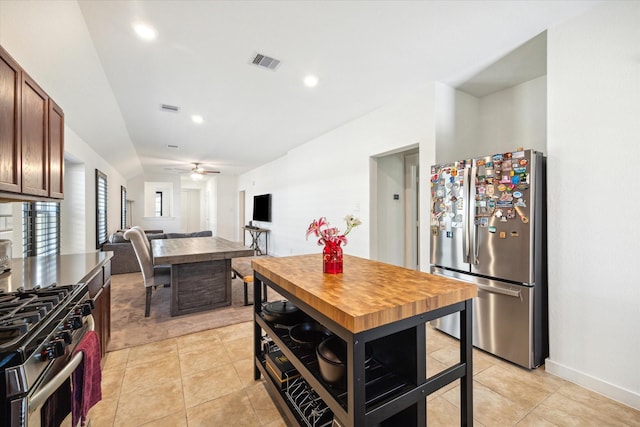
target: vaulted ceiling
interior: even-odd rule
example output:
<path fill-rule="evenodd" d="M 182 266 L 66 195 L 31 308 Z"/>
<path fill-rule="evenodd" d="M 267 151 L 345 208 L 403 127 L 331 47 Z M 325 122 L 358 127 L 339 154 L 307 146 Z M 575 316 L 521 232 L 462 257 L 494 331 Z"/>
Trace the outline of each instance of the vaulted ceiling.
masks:
<path fill-rule="evenodd" d="M 147 173 L 173 173 L 191 168 L 194 161 L 227 174 L 238 174 L 284 155 L 290 149 L 373 110 L 417 88 L 436 80 L 456 87 L 550 27 L 588 9 L 598 2 L 578 1 L 174 1 L 166 0 L 125 1 L 79 0 L 80 10 L 118 109 L 103 114 L 121 115 L 127 136 L 108 144 L 96 143 L 93 149 L 110 161 L 121 146 L 120 153 L 134 152 Z M 82 132 L 92 133 L 90 121 L 98 119 L 78 105 L 66 105 L 65 114 L 72 115 Z M 131 27 L 134 22 L 145 22 L 158 32 L 154 41 L 141 40 Z M 274 71 L 251 63 L 258 53 L 281 61 Z M 302 81 L 309 73 L 318 77 L 318 85 L 308 88 Z M 141 170 L 122 170 L 129 178 Z M 192 115 L 201 115 L 202 123 L 192 122 Z M 178 108 L 176 112 L 161 108 L 162 104 Z M 85 135 L 80 135 L 87 141 L 102 141 Z"/>

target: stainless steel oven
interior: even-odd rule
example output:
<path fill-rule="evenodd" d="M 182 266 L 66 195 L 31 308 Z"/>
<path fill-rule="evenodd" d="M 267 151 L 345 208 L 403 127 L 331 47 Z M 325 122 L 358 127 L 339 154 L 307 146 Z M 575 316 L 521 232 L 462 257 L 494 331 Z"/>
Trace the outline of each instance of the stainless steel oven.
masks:
<path fill-rule="evenodd" d="M 2 407 L 0 425 L 14 427 L 39 427 L 43 425 L 42 408 L 61 388 L 82 361 L 82 352 L 73 356 L 73 351 L 88 331 L 94 329 L 94 322 L 91 313 L 93 303 L 88 294 L 88 287 L 84 284 L 76 284 L 61 286 L 54 285 L 44 288 L 22 289 L 12 292 L 0 292 L 0 394 Z"/>

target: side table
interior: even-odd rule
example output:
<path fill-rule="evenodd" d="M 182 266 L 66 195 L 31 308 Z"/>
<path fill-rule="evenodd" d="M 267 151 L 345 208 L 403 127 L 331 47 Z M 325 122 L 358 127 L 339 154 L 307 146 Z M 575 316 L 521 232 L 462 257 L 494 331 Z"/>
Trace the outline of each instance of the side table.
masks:
<path fill-rule="evenodd" d="M 244 226 L 243 229 L 245 233 L 243 233 L 243 244 L 246 245 L 246 232 L 249 232 L 251 240 L 250 248 L 254 249 L 256 255 L 268 255 L 268 237 L 270 230 L 262 228 L 250 226 Z M 264 235 L 264 252 L 262 249 L 260 242 L 260 236 Z"/>

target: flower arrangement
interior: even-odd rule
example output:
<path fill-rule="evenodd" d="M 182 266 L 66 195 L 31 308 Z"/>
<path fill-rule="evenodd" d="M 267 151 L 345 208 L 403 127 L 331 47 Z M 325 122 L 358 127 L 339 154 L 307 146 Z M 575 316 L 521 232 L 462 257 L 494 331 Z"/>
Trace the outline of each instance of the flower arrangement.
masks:
<path fill-rule="evenodd" d="M 306 237 L 308 240 L 309 235 L 314 234 L 318 239 L 317 243 L 320 247 L 329 243 L 347 245 L 347 234 L 355 227 L 363 223 L 354 215 L 348 214 L 344 219 L 347 225 L 347 230 L 342 234 L 338 234 L 340 233 L 337 227 L 331 227 L 325 216 L 321 217 L 317 220 L 314 220 L 309 226 L 306 233 Z"/>

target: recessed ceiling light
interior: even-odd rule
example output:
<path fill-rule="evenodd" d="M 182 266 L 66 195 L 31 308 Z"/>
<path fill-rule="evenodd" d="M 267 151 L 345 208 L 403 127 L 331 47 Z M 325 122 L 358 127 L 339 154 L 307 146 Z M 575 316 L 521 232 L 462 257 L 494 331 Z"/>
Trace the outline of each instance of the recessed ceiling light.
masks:
<path fill-rule="evenodd" d="M 318 83 L 318 77 L 317 77 L 314 75 L 308 75 L 303 80 L 305 85 L 309 87 L 315 87 Z"/>
<path fill-rule="evenodd" d="M 203 117 L 200 115 L 192 115 L 191 117 L 193 122 L 198 124 L 203 123 Z"/>
<path fill-rule="evenodd" d="M 149 25 L 142 22 L 135 22 L 132 26 L 137 35 L 144 40 L 150 41 L 155 39 L 157 36 L 157 32 L 154 28 Z"/>

